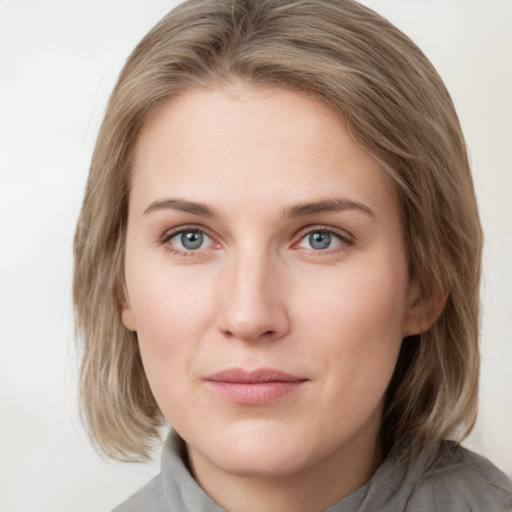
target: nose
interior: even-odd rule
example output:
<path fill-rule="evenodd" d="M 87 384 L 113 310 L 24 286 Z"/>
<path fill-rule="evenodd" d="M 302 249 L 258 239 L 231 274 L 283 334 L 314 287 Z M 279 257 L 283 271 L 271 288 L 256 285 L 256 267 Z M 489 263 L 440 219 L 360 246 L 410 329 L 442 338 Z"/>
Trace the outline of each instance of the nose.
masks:
<path fill-rule="evenodd" d="M 286 284 L 283 280 L 283 271 L 270 255 L 260 251 L 259 254 L 241 254 L 233 255 L 221 277 L 221 306 L 218 321 L 218 327 L 225 336 L 234 338 L 247 342 L 267 340 L 277 340 L 285 336 L 290 330 L 290 321 L 287 309 L 286 298 Z"/>

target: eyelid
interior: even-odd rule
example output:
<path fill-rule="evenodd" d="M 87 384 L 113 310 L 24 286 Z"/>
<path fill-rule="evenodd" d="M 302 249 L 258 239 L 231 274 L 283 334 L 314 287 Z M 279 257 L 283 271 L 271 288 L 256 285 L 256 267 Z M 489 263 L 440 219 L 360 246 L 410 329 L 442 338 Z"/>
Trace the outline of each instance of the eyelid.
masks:
<path fill-rule="evenodd" d="M 183 256 L 199 256 L 201 252 L 205 251 L 211 247 L 200 249 L 190 250 L 175 248 L 168 243 L 172 238 L 184 232 L 191 231 L 201 232 L 212 241 L 213 248 L 218 248 L 222 245 L 217 241 L 216 235 L 212 234 L 210 230 L 204 226 L 199 224 L 186 224 L 167 229 L 159 238 L 158 243 L 165 246 L 167 251 Z M 331 234 L 339 238 L 342 246 L 348 246 L 353 245 L 356 241 L 356 237 L 346 230 L 329 225 L 313 224 L 302 228 L 296 235 L 292 244 L 292 248 L 298 248 L 298 244 L 309 235 L 316 232 L 322 232 Z M 335 248 L 322 250 L 318 250 L 310 249 L 310 252 L 326 254 L 340 249 L 337 245 Z"/>
<path fill-rule="evenodd" d="M 197 224 L 185 224 L 166 229 L 163 233 L 159 238 L 159 242 L 164 242 L 175 236 L 180 233 L 188 231 L 196 231 L 201 232 L 205 234 L 211 238 L 213 238 L 211 234 L 209 229 L 204 226 Z"/>
<path fill-rule="evenodd" d="M 182 225 L 174 227 L 165 231 L 159 239 L 159 244 L 163 245 L 168 251 L 181 256 L 199 256 L 202 252 L 212 248 L 212 247 L 208 247 L 191 250 L 183 249 L 172 246 L 169 242 L 171 239 L 180 234 L 186 232 L 200 232 L 211 240 L 212 244 L 213 248 L 220 247 L 220 243 L 216 241 L 216 237 L 204 226 L 195 224 L 190 224 L 188 225 Z"/>
<path fill-rule="evenodd" d="M 356 237 L 346 230 L 332 226 L 318 224 L 320 225 L 313 225 L 307 226 L 303 228 L 297 233 L 296 237 L 297 241 L 293 243 L 295 245 L 301 241 L 307 236 L 313 233 L 318 232 L 323 232 L 327 233 L 332 234 L 340 238 L 344 243 L 351 244 L 355 243 Z"/>

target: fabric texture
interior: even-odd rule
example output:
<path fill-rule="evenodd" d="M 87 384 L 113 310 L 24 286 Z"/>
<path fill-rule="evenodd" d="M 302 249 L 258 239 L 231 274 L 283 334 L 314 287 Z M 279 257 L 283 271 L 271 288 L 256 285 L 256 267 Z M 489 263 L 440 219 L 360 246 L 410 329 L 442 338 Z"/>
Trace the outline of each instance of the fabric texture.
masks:
<path fill-rule="evenodd" d="M 425 453 L 407 470 L 407 448 L 398 446 L 391 452 L 367 483 L 329 508 L 324 512 L 512 512 L 512 484 L 502 472 L 486 459 L 450 441 L 442 442 L 436 452 Z M 198 485 L 184 463 L 184 443 L 175 432 L 171 432 L 164 446 L 161 461 L 161 472 L 124 503 L 115 508 L 113 512 L 225 512 Z"/>

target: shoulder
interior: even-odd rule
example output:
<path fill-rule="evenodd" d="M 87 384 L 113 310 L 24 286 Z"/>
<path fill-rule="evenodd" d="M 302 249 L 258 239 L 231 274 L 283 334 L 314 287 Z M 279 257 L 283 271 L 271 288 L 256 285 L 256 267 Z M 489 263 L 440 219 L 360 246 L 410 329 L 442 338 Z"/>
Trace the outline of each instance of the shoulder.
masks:
<path fill-rule="evenodd" d="M 115 508 L 112 512 L 161 512 L 168 509 L 166 508 L 164 492 L 162 487 L 160 475 L 157 475 L 143 487 L 124 502 Z"/>
<path fill-rule="evenodd" d="M 433 461 L 416 483 L 408 504 L 407 510 L 413 510 L 419 512 L 434 510 L 440 510 L 448 512 L 512 512 L 512 484 L 505 475 L 487 459 L 468 450 L 453 442 L 447 441 L 441 444 Z"/>

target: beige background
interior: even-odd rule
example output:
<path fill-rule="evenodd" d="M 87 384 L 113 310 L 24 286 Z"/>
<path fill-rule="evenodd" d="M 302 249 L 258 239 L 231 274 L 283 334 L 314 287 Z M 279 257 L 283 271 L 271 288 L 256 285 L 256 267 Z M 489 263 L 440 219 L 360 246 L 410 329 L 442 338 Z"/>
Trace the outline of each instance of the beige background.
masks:
<path fill-rule="evenodd" d="M 109 510 L 157 472 L 157 463 L 146 465 L 121 465 L 103 461 L 91 448 L 79 419 L 76 388 L 77 361 L 73 340 L 70 295 L 72 257 L 71 246 L 75 220 L 78 213 L 90 155 L 106 99 L 125 58 L 139 38 L 176 2 L 163 0 L 0 0 L 0 477 L 0 511 L 81 512 Z M 474 434 L 467 444 L 487 456 L 512 476 L 512 343 L 509 325 L 512 308 L 512 0 L 364 0 L 366 4 L 385 15 L 418 43 L 443 75 L 456 103 L 469 145 L 486 237 L 482 337 L 483 361 L 480 418 Z"/>

